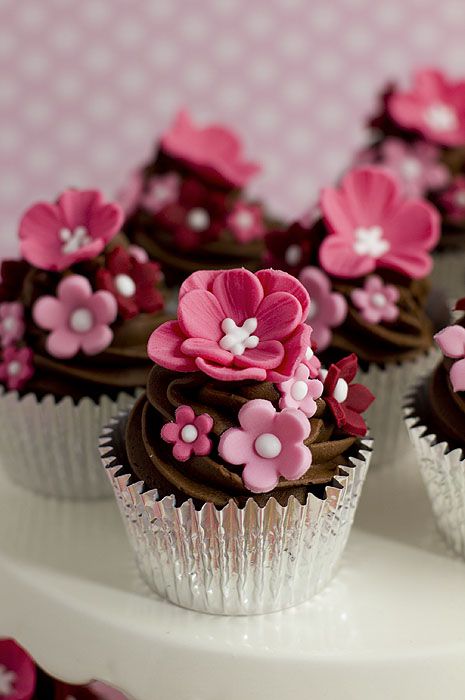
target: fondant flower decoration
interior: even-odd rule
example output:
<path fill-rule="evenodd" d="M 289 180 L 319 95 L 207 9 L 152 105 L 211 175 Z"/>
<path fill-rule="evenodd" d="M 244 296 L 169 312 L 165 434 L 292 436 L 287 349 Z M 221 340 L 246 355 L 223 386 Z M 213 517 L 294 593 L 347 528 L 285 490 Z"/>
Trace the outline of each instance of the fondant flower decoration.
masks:
<path fill-rule="evenodd" d="M 319 351 L 323 351 L 330 345 L 332 337 L 332 329 L 341 325 L 347 316 L 347 303 L 342 294 L 333 291 L 330 280 L 324 272 L 316 267 L 308 266 L 301 271 L 299 279 L 310 295 L 310 310 L 307 320 L 313 329 L 312 338 Z"/>
<path fill-rule="evenodd" d="M 320 249 L 320 262 L 325 271 L 334 276 L 345 278 L 355 278 L 369 274 L 379 267 L 391 268 L 411 278 L 420 278 L 426 276 L 432 268 L 432 261 L 429 252 L 438 242 L 440 229 L 438 212 L 430 203 L 417 199 L 406 199 L 401 194 L 399 184 L 392 174 L 380 168 L 365 167 L 352 170 L 343 179 L 340 188 L 324 188 L 321 198 L 321 207 L 329 235 L 324 239 Z"/>
<path fill-rule="evenodd" d="M 412 90 L 404 92 L 393 92 L 388 99 L 387 104 L 388 111 L 392 119 L 404 128 L 411 129 L 419 132 L 428 139 L 443 146 L 459 146 L 465 144 L 465 81 L 451 82 L 440 71 L 427 69 L 417 72 L 414 76 Z"/>
<path fill-rule="evenodd" d="M 106 257 L 105 267 L 98 270 L 96 276 L 97 287 L 111 293 L 116 298 L 120 315 L 125 319 L 133 318 L 140 312 L 151 313 L 160 310 L 164 307 L 164 299 L 157 286 L 161 279 L 160 266 L 154 262 L 140 263 L 126 251 L 122 247 L 118 246 L 111 251 Z"/>
<path fill-rule="evenodd" d="M 101 352 L 111 344 L 114 335 L 109 325 L 115 321 L 117 314 L 117 302 L 114 295 L 104 290 L 93 292 L 90 282 L 84 277 L 79 275 L 72 275 L 64 278 L 57 287 L 57 297 L 43 296 L 36 301 L 32 310 L 34 322 L 41 328 L 51 331 L 47 338 L 46 347 L 50 355 L 60 359 L 68 359 L 73 357 L 81 350 L 87 355 L 95 355 Z"/>
<path fill-rule="evenodd" d="M 144 263 L 149 262 L 149 257 L 146 251 L 141 247 L 137 245 L 132 244 L 127 247 L 127 251 L 129 254 L 131 256 L 140 263 Z"/>
<path fill-rule="evenodd" d="M 399 315 L 399 309 L 397 305 L 399 298 L 399 290 L 393 285 L 385 285 L 381 277 L 377 275 L 370 275 L 365 281 L 363 289 L 356 289 L 351 292 L 351 300 L 360 312 L 363 319 L 370 324 L 377 324 L 382 321 L 389 322 L 395 321 Z"/>
<path fill-rule="evenodd" d="M 303 267 L 309 263 L 312 247 L 310 233 L 308 228 L 303 226 L 300 222 L 294 222 L 289 228 L 271 231 L 266 234 L 265 241 L 267 249 L 265 257 L 266 263 L 272 267 L 282 270 L 297 277 Z"/>
<path fill-rule="evenodd" d="M 33 354 L 31 350 L 26 347 L 18 348 L 14 345 L 10 345 L 3 350 L 3 354 L 0 366 L 0 381 L 10 390 L 21 390 L 34 375 Z"/>
<path fill-rule="evenodd" d="M 212 125 L 205 127 L 199 127 L 194 124 L 190 116 L 186 110 L 181 110 L 175 119 L 171 127 L 164 135 L 161 140 L 162 149 L 172 157 L 180 160 L 207 179 L 215 183 L 225 184 L 235 187 L 243 187 L 256 174 L 260 171 L 260 167 L 257 163 L 246 161 L 242 153 L 242 145 L 237 135 L 225 127 L 218 125 Z"/>
<path fill-rule="evenodd" d="M 5 700 L 30 700 L 34 695 L 36 684 L 36 667 L 31 657 L 15 642 L 11 639 L 0 639 L 0 697 Z"/>
<path fill-rule="evenodd" d="M 266 493 L 273 490 L 277 485 L 280 477 L 290 481 L 296 481 L 305 474 L 311 466 L 312 458 L 311 450 L 303 443 L 310 436 L 310 423 L 302 411 L 292 408 L 287 408 L 277 413 L 271 402 L 263 399 L 256 399 L 248 402 L 242 406 L 238 414 L 238 418 L 241 428 L 230 428 L 221 436 L 218 450 L 221 457 L 232 465 L 244 465 L 242 479 L 247 489 L 254 493 Z"/>
<path fill-rule="evenodd" d="M 328 370 L 320 370 L 320 377 L 324 383 L 323 398 L 333 414 L 337 426 L 349 435 L 364 436 L 368 430 L 361 414 L 368 409 L 375 398 L 368 388 L 361 384 L 352 384 L 358 369 L 358 362 L 356 354 L 352 354 L 331 365 Z"/>
<path fill-rule="evenodd" d="M 130 174 L 127 180 L 116 194 L 116 199 L 123 211 L 126 218 L 127 218 L 133 214 L 139 206 L 143 188 L 143 180 L 142 173 L 138 170 L 131 173 Z"/>
<path fill-rule="evenodd" d="M 304 322 L 308 315 L 309 301 L 307 292 L 297 280 L 282 271 L 262 270 L 254 274 L 243 268 L 223 271 L 201 271 L 193 274 L 182 284 L 179 295 L 178 320 L 165 322 L 153 332 L 148 344 L 148 353 L 153 361 L 166 368 L 182 372 L 191 372 L 199 370 L 212 377 L 224 381 L 251 379 L 261 381 L 281 382 L 292 376 L 310 344 L 311 328 Z"/>
<path fill-rule="evenodd" d="M 308 367 L 310 375 L 312 379 L 318 378 L 321 367 L 321 363 L 319 359 L 315 353 L 316 347 L 316 343 L 308 346 L 302 359 L 302 363 Z"/>
<path fill-rule="evenodd" d="M 253 240 L 264 238 L 265 230 L 262 209 L 259 204 L 249 204 L 237 202 L 227 218 L 226 224 L 236 240 L 241 243 L 247 243 Z"/>
<path fill-rule="evenodd" d="M 181 180 L 178 174 L 172 172 L 151 177 L 146 186 L 145 191 L 141 199 L 142 206 L 151 213 L 156 214 L 165 207 L 177 201 L 180 192 Z"/>
<path fill-rule="evenodd" d="M 224 193 L 209 190 L 199 182 L 192 180 L 183 181 L 181 188 L 178 201 L 165 207 L 155 215 L 157 222 L 173 234 L 175 243 L 185 250 L 193 249 L 203 244 L 217 239 L 224 228 L 226 215 Z"/>
<path fill-rule="evenodd" d="M 193 454 L 199 456 L 204 456 L 210 453 L 212 446 L 211 440 L 207 437 L 213 426 L 213 420 L 211 416 L 206 413 L 196 416 L 192 408 L 187 405 L 182 405 L 177 408 L 175 412 L 175 421 L 167 423 L 162 427 L 161 434 L 162 439 L 167 442 L 173 444 L 173 456 L 180 461 L 187 461 Z"/>
<path fill-rule="evenodd" d="M 290 408 L 300 409 L 309 418 L 315 414 L 317 407 L 315 399 L 319 398 L 322 394 L 323 386 L 320 380 L 310 377 L 310 371 L 307 365 L 302 363 L 298 367 L 293 377 L 277 385 L 281 395 L 279 406 L 281 409 Z"/>
<path fill-rule="evenodd" d="M 120 229 L 123 219 L 122 207 L 114 203 L 104 203 L 102 195 L 99 191 L 66 190 L 54 204 L 44 202 L 35 204 L 25 212 L 20 223 L 19 232 L 21 251 L 24 258 L 32 265 L 45 270 L 61 271 L 80 261 L 93 258 L 99 254 Z"/>
<path fill-rule="evenodd" d="M 458 324 L 446 327 L 434 336 L 435 341 L 445 356 L 455 360 L 449 372 L 449 376 L 452 387 L 455 392 L 461 391 L 465 391 L 465 328 Z"/>
<path fill-rule="evenodd" d="M 456 223 L 462 223 L 465 219 L 465 176 L 459 174 L 451 183 L 447 189 L 439 198 L 439 203 L 450 220 Z"/>
<path fill-rule="evenodd" d="M 18 302 L 5 302 L 0 304 L 0 341 L 3 348 L 22 339 L 25 330 L 24 317 L 24 308 L 22 304 Z"/>

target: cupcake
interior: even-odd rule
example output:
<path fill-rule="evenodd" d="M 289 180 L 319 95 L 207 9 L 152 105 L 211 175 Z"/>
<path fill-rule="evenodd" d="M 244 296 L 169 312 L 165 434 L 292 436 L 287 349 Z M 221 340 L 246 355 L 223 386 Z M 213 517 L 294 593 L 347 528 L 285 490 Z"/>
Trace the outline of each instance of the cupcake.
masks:
<path fill-rule="evenodd" d="M 145 249 L 151 258 L 160 261 L 168 286 L 178 285 L 194 271 L 204 269 L 222 269 L 242 266 L 254 271 L 260 267 L 265 229 L 264 215 L 260 203 L 244 199 L 243 188 L 259 170 L 258 164 L 245 160 L 239 138 L 224 126 L 197 127 L 186 111 L 181 111 L 167 132 L 162 136 L 153 160 L 133 175 L 119 196 L 128 216 L 124 228 L 131 241 Z"/>
<path fill-rule="evenodd" d="M 438 70 L 424 69 L 414 74 L 412 86 L 406 90 L 399 89 L 394 85 L 389 85 L 382 97 L 382 106 L 379 114 L 370 121 L 374 134 L 374 144 L 360 155 L 365 162 L 379 163 L 397 174 L 408 196 L 424 196 L 431 200 L 440 212 L 442 220 L 442 233 L 434 257 L 433 283 L 439 283 L 449 296 L 456 298 L 461 292 L 465 283 L 465 179 L 464 175 L 465 157 L 465 81 L 453 81 Z"/>
<path fill-rule="evenodd" d="M 3 387 L 0 402 L 0 449 L 3 464 L 12 478 L 24 486 L 43 494 L 76 498 L 108 496 L 108 485 L 102 477 L 96 444 L 100 430 L 113 414 L 133 401 L 137 391 L 145 386 L 150 367 L 145 351 L 147 340 L 154 326 L 165 321 L 164 298 L 159 288 L 161 277 L 159 265 L 147 261 L 145 252 L 127 246 L 119 234 L 123 216 L 119 205 L 104 202 L 99 191 L 68 190 L 54 203 L 36 203 L 26 211 L 18 228 L 22 259 L 4 261 L 1 268 L 0 303 L 0 383 Z"/>
<path fill-rule="evenodd" d="M 366 416 L 376 442 L 375 461 L 393 461 L 410 445 L 403 424 L 401 405 L 405 387 L 415 375 L 419 375 L 433 363 L 433 326 L 426 312 L 429 285 L 427 278 L 432 266 L 430 251 L 436 244 L 439 234 L 439 217 L 433 206 L 424 200 L 405 197 L 396 178 L 384 169 L 373 166 L 352 169 L 343 179 L 339 187 L 323 189 L 319 203 L 320 217 L 303 232 L 302 224 L 291 227 L 288 235 L 277 232 L 267 239 L 269 263 L 278 266 L 279 236 L 284 247 L 284 262 L 289 262 L 289 252 L 293 252 L 292 262 L 299 261 L 290 270 L 296 275 L 311 296 L 312 304 L 307 322 L 313 327 L 312 339 L 324 364 L 335 362 L 347 353 L 355 353 L 359 359 L 362 380 L 378 398 Z"/>
<path fill-rule="evenodd" d="M 226 614 L 250 614 L 282 609 L 308 599 L 331 579 L 346 542 L 370 458 L 363 413 L 374 399 L 369 390 L 353 381 L 358 367 L 354 354 L 323 370 L 310 345 L 311 328 L 304 322 L 311 308 L 309 296 L 301 284 L 285 272 L 265 270 L 255 273 L 239 268 L 227 271 L 200 271 L 190 276 L 180 288 L 177 321 L 168 322 L 153 331 L 147 350 L 154 363 L 144 395 L 109 428 L 102 442 L 103 461 L 119 502 L 142 576 L 154 591 L 178 605 L 206 612 Z"/>
<path fill-rule="evenodd" d="M 449 546 L 457 553 L 465 558 L 465 522 L 464 518 L 465 502 L 465 318 L 464 314 L 456 323 L 448 326 L 435 335 L 435 340 L 444 356 L 430 375 L 421 379 L 408 396 L 405 409 L 406 423 L 419 463 L 439 529 Z M 465 298 L 456 304 L 457 311 L 465 312 Z"/>

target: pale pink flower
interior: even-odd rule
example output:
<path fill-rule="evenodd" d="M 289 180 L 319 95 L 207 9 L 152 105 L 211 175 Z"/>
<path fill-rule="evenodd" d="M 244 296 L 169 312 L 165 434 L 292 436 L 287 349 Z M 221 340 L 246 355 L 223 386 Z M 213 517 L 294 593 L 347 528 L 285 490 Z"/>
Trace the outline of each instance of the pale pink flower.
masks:
<path fill-rule="evenodd" d="M 22 339 L 25 330 L 24 317 L 24 308 L 22 304 L 18 302 L 4 302 L 0 304 L 0 341 L 2 346 L 5 347 Z"/>
<path fill-rule="evenodd" d="M 363 319 L 368 323 L 373 324 L 377 324 L 382 321 L 391 322 L 395 321 L 399 315 L 399 309 L 397 305 L 399 298 L 399 290 L 393 285 L 384 284 L 382 278 L 377 275 L 371 275 L 365 281 L 363 289 L 356 289 L 351 292 L 351 300 L 358 309 Z"/>
<path fill-rule="evenodd" d="M 343 295 L 332 290 L 331 281 L 325 273 L 316 267 L 308 266 L 301 271 L 299 279 L 310 295 L 310 306 L 307 321 L 312 326 L 312 340 L 316 344 L 318 351 L 322 351 L 330 345 L 332 338 L 332 329 L 342 324 L 347 314 L 347 303 Z"/>
<path fill-rule="evenodd" d="M 263 221 L 263 215 L 261 206 L 257 204 L 247 204 L 239 201 L 228 216 L 226 222 L 228 227 L 238 242 L 242 243 L 246 243 L 253 240 L 263 238 L 265 234 L 265 229 Z"/>
<path fill-rule="evenodd" d="M 277 385 L 282 395 L 279 402 L 280 409 L 289 408 L 300 409 L 309 418 L 315 414 L 317 407 L 315 399 L 319 398 L 322 394 L 323 388 L 322 382 L 318 379 L 310 378 L 310 369 L 304 364 L 300 364 L 293 377 Z"/>

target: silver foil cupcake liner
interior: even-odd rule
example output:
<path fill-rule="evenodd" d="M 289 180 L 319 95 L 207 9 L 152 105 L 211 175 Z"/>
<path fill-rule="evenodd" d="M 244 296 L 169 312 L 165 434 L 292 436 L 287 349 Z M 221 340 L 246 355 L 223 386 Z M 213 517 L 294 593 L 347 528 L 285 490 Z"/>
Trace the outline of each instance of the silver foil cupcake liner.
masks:
<path fill-rule="evenodd" d="M 121 443 L 124 415 L 104 431 L 100 442 L 102 462 L 114 490 L 141 575 L 150 588 L 159 595 L 177 605 L 194 610 L 213 614 L 236 615 L 258 614 L 276 611 L 307 601 L 330 581 L 338 566 L 349 535 L 360 494 L 370 461 L 372 441 L 368 438 L 363 443 L 349 466 L 343 467 L 345 474 L 337 477 L 334 485 L 327 487 L 324 501 L 310 494 L 305 505 L 301 505 L 293 496 L 284 508 L 272 497 L 262 509 L 250 498 L 242 509 L 232 501 L 221 510 L 208 503 L 197 511 L 190 500 L 177 507 L 173 496 L 159 500 L 156 490 L 144 491 L 144 482 L 132 483 L 130 476 L 122 465 L 125 460 Z"/>
<path fill-rule="evenodd" d="M 374 451 L 372 464 L 378 466 L 397 463 L 399 459 L 404 460 L 409 451 L 413 451 L 404 422 L 402 410 L 406 388 L 419 377 L 423 375 L 433 368 L 439 356 L 437 349 L 432 349 L 430 352 L 416 359 L 396 365 L 389 365 L 383 368 L 373 364 L 367 371 L 359 371 L 357 380 L 369 388 L 376 398 L 364 416 L 374 440 Z"/>
<path fill-rule="evenodd" d="M 134 403 L 135 397 L 123 392 L 114 401 L 104 394 L 97 403 L 89 398 L 82 398 L 76 406 L 70 396 L 57 401 L 51 394 L 40 400 L 32 393 L 20 397 L 17 392 L 0 391 L 0 461 L 9 477 L 17 484 L 42 495 L 70 499 L 94 499 L 111 497 L 111 489 L 101 469 L 98 447 L 98 441 L 102 429 L 116 413 L 129 407 Z"/>
<path fill-rule="evenodd" d="M 450 548 L 465 559 L 465 452 L 459 448 L 451 450 L 447 442 L 441 440 L 425 425 L 425 421 L 417 413 L 427 399 L 423 393 L 425 389 L 425 378 L 409 391 L 405 402 L 404 413 L 409 436 L 415 451 L 424 483 L 428 493 L 438 528 Z"/>
<path fill-rule="evenodd" d="M 443 291 L 448 299 L 455 301 L 464 295 L 465 285 L 465 251 L 457 250 L 439 251 L 433 254 L 433 260 L 434 264 L 431 276 L 431 280 L 433 288 Z"/>

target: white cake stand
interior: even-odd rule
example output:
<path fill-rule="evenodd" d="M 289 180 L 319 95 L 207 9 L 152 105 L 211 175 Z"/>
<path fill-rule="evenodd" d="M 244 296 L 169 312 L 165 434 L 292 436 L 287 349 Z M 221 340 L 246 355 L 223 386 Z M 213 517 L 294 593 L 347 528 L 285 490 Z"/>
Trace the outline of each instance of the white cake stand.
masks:
<path fill-rule="evenodd" d="M 181 610 L 149 593 L 137 574 L 115 502 L 73 504 L 40 498 L 14 487 L 0 473 L 0 636 L 14 636 L 50 674 L 70 682 L 83 683 L 95 678 L 110 683 L 139 700 L 286 700 L 293 698 L 324 700 L 403 700 L 407 698 L 463 700 L 465 691 L 465 564 L 450 557 L 438 538 L 415 464 L 374 470 L 370 473 L 354 530 L 339 575 L 325 591 L 309 603 L 282 613 L 246 618 L 222 618 Z"/>

